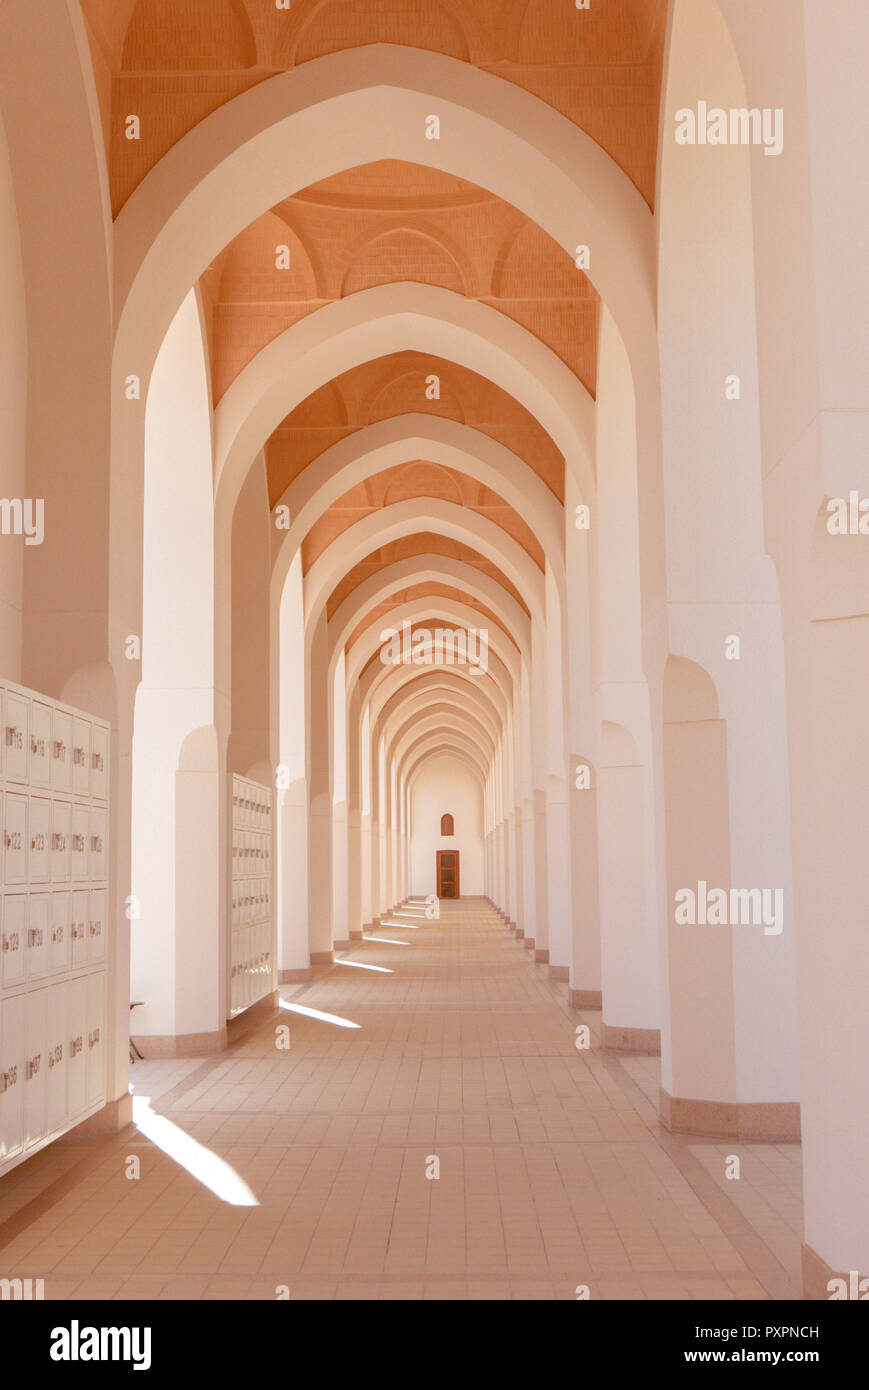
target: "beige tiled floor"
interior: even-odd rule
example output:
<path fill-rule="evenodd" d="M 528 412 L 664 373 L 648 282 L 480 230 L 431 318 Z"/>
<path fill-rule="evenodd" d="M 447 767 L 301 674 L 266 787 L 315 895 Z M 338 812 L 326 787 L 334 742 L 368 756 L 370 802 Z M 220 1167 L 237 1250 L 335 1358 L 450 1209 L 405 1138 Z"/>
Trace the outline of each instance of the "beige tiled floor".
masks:
<path fill-rule="evenodd" d="M 267 1016 L 221 1056 L 134 1065 L 135 1094 L 173 1125 L 170 1136 L 197 1140 L 186 1168 L 135 1129 L 111 1140 L 56 1144 L 0 1182 L 0 1274 L 45 1278 L 47 1298 L 274 1299 L 280 1285 L 295 1299 L 575 1299 L 582 1284 L 594 1299 L 798 1298 L 800 1227 L 798 1147 L 704 1142 L 668 1134 L 656 1123 L 657 1060 L 606 1055 L 596 1049 L 598 1015 L 571 1013 L 565 993 L 477 900 L 443 905 L 440 922 L 412 917 L 370 933 L 406 944 L 367 940 L 308 985 L 283 991 L 288 1008 Z M 215 1156 L 245 1183 L 259 1205 L 232 1205 L 205 1185 Z M 583 1020 L 592 1026 L 593 1050 L 577 1052 L 574 1027 Z M 740 1180 L 725 1179 L 725 1157 L 737 1151 L 743 1161 Z M 276 1029 L 290 1025 L 290 1050 L 278 1049 Z M 138 1179 L 125 1176 L 131 1156 L 141 1160 Z M 439 1161 L 439 1179 L 425 1176 L 433 1157 Z M 296 1004 L 327 1017 L 294 1013 Z"/>

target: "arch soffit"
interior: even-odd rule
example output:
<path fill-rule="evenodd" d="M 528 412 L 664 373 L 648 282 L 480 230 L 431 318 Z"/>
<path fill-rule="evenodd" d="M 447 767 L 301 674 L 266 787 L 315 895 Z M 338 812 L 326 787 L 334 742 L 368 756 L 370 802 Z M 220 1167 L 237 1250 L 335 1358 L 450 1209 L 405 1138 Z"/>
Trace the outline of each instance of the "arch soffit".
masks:
<path fill-rule="evenodd" d="M 120 342 L 125 352 L 135 342 L 149 369 L 169 320 L 201 271 L 243 228 L 296 191 L 342 170 L 385 158 L 419 162 L 421 152 L 438 168 L 469 180 L 513 204 L 572 254 L 580 239 L 592 246 L 593 283 L 616 317 L 626 341 L 654 333 L 654 219 L 641 194 L 606 152 L 572 122 L 517 85 L 441 54 L 384 43 L 333 53 L 261 82 L 221 106 L 174 144 L 128 199 L 115 222 L 115 290 Z M 425 142 L 423 123 L 434 101 L 441 118 L 441 140 Z M 285 150 L 294 150 L 291 172 Z"/>
<path fill-rule="evenodd" d="M 430 672 L 414 681 L 410 678 L 372 705 L 372 730 L 383 716 L 383 728 L 395 710 L 403 706 L 404 702 L 426 699 L 443 699 L 448 693 L 465 705 L 469 700 L 484 710 L 496 726 L 503 730 L 506 711 L 500 708 L 494 689 L 480 688 L 479 683 L 471 686 L 467 680 L 455 674 L 442 671 Z"/>
<path fill-rule="evenodd" d="M 351 487 L 391 467 L 419 458 L 461 471 L 495 491 L 525 519 L 546 553 L 548 563 L 563 564 L 564 550 L 563 508 L 536 472 L 506 446 L 470 426 L 446 418 L 418 413 L 391 418 L 366 426 L 323 451 L 286 489 L 275 506 L 288 506 L 291 521 L 288 530 L 276 533 L 280 538 L 272 560 L 283 576 L 313 522 Z"/>
<path fill-rule="evenodd" d="M 426 764 L 448 757 L 465 764 L 473 774 L 485 797 L 486 772 L 481 764 L 471 758 L 463 751 L 448 744 L 437 744 L 431 749 L 422 752 L 405 774 L 405 795 L 411 795 L 416 781 Z"/>
<path fill-rule="evenodd" d="M 493 748 L 497 743 L 501 732 L 497 720 L 476 701 L 472 706 L 458 700 L 452 691 L 433 691 L 427 696 L 419 696 L 391 711 L 384 723 L 384 736 L 387 759 L 395 752 L 397 741 L 412 727 L 422 727 L 421 721 L 433 714 L 453 716 L 475 723 L 486 732 Z"/>
<path fill-rule="evenodd" d="M 378 719 L 374 737 L 380 743 L 386 755 L 391 747 L 398 731 L 412 723 L 417 723 L 427 717 L 426 711 L 434 706 L 443 707 L 448 705 L 453 723 L 463 718 L 479 719 L 482 727 L 488 728 L 495 745 L 503 736 L 503 722 L 496 708 L 493 717 L 491 709 L 479 695 L 467 695 L 463 698 L 458 697 L 454 691 L 434 688 L 414 695 L 414 705 L 405 704 L 403 700 L 390 708 L 389 713 Z"/>
<path fill-rule="evenodd" d="M 563 455 L 585 499 L 592 500 L 594 492 L 595 409 L 591 396 L 566 364 L 532 332 L 489 305 L 467 299 L 445 288 L 416 282 L 392 282 L 363 290 L 315 310 L 274 338 L 241 370 L 221 399 L 215 411 L 215 482 L 218 510 L 231 513 L 250 464 L 282 421 L 306 398 L 335 377 L 367 361 L 403 351 L 429 352 L 484 376 L 513 397 L 538 421 Z"/>
<path fill-rule="evenodd" d="M 340 546 L 331 545 L 319 556 L 304 578 L 305 625 L 309 634 L 316 627 L 330 594 L 346 573 L 378 547 L 423 529 L 469 545 L 501 570 L 523 597 L 535 618 L 545 624 L 545 577 L 521 546 L 492 521 L 457 505 L 437 498 L 415 498 L 391 505 L 360 519 L 340 535 Z"/>
<path fill-rule="evenodd" d="M 466 684 L 472 689 L 484 689 L 499 709 L 503 722 L 507 723 L 512 707 L 512 693 L 507 672 L 496 659 L 486 675 L 476 678 L 472 677 L 465 668 L 457 667 L 428 668 L 422 675 L 420 667 L 383 667 L 381 671 L 372 666 L 363 675 L 359 682 L 360 707 L 363 712 L 370 706 L 370 712 L 372 733 L 376 731 L 378 719 L 384 705 L 395 690 L 417 679 L 422 680 L 429 676 L 436 677 L 442 672 L 447 673 Z"/>
<path fill-rule="evenodd" d="M 490 768 L 474 738 L 458 730 L 449 730 L 442 726 L 421 735 L 415 747 L 421 750 L 421 756 L 425 757 L 431 749 L 440 746 L 448 746 L 462 749 L 466 757 L 476 765 L 483 782 L 489 777 Z M 390 793 L 394 788 L 399 806 L 405 789 L 397 778 L 393 783 L 387 776 L 384 781 L 383 812 L 381 817 L 380 778 L 372 778 L 371 793 L 372 818 L 389 821 L 392 799 Z"/>
<path fill-rule="evenodd" d="M 486 762 L 490 764 L 494 756 L 496 741 L 492 739 L 482 720 L 470 712 L 458 713 L 449 707 L 445 709 L 434 705 L 430 711 L 417 719 L 394 729 L 386 752 L 387 768 L 396 773 L 403 754 L 410 745 L 409 740 L 416 740 L 435 729 L 443 729 L 456 733 L 463 733 L 478 740 L 480 749 L 487 753 Z"/>
<path fill-rule="evenodd" d="M 483 782 L 488 772 L 488 765 L 480 749 L 468 736 L 458 731 L 432 730 L 423 735 L 410 747 L 405 751 L 404 762 L 409 763 L 416 756 L 427 759 L 435 748 L 447 746 L 461 748 L 476 765 Z M 398 786 L 407 787 L 407 772 L 403 771 L 402 779 Z"/>
<path fill-rule="evenodd" d="M 502 726 L 495 710 L 478 696 L 470 701 L 461 699 L 452 689 L 434 689 L 414 696 L 390 710 L 384 721 L 384 734 L 388 748 L 401 731 L 409 726 L 413 719 L 426 717 L 429 712 L 453 713 L 474 718 L 488 733 L 494 745 L 500 739 Z"/>
<path fill-rule="evenodd" d="M 452 728 L 463 720 L 479 721 L 481 729 L 487 727 L 483 719 L 492 720 L 491 707 L 477 694 L 456 703 L 455 691 L 434 688 L 420 694 L 415 706 L 409 708 L 401 702 L 391 708 L 389 714 L 379 719 L 372 740 L 372 749 L 379 748 L 386 759 L 399 732 L 411 726 L 418 727 L 427 716 L 426 710 L 436 705 L 441 707 L 449 697 L 452 702 L 449 706 L 449 719 L 445 710 L 439 718 Z M 496 708 L 494 717 L 492 738 L 493 750 L 504 741 L 504 723 Z"/>
<path fill-rule="evenodd" d="M 473 620 L 481 617 L 477 610 L 456 600 L 437 595 L 401 604 L 384 614 L 382 620 L 387 627 L 399 628 L 404 620 L 419 628 L 425 627 L 432 621 L 456 621 L 455 626 L 465 629 L 476 626 Z M 377 623 L 364 631 L 356 641 L 348 654 L 347 669 L 347 687 L 358 678 L 381 644 L 378 628 Z M 514 646 L 499 627 L 491 630 L 488 641 L 489 655 L 494 654 L 509 673 L 512 683 L 518 682 L 520 657 Z M 422 663 L 409 663 L 418 669 Z"/>
<path fill-rule="evenodd" d="M 360 692 L 370 693 L 376 701 L 387 684 L 390 673 L 397 671 L 415 672 L 421 675 L 426 671 L 441 672 L 465 672 L 472 687 L 480 686 L 486 675 L 491 674 L 492 680 L 500 690 L 505 701 L 511 701 L 518 686 L 516 674 L 504 661 L 494 646 L 490 645 L 487 655 L 488 670 L 472 676 L 470 665 L 457 662 L 423 663 L 379 663 L 371 659 L 376 653 L 380 642 L 375 642 L 372 647 L 358 652 L 354 660 L 354 668 L 348 673 L 347 690 L 352 693 L 355 682 L 359 682 Z M 463 620 L 458 610 L 436 612 L 427 610 L 417 616 L 404 619 L 398 616 L 395 626 L 405 620 L 412 623 L 414 630 L 433 629 L 442 623 L 449 622 L 456 628 Z M 373 672 L 371 679 L 365 679 Z"/>
<path fill-rule="evenodd" d="M 399 801 L 405 782 L 405 771 L 407 761 L 426 739 L 444 733 L 444 725 L 430 728 L 420 728 L 419 737 L 414 738 L 413 731 L 409 730 L 396 744 L 393 776 Z M 482 767 L 491 766 L 491 757 L 484 746 L 489 740 L 472 726 L 465 728 L 451 725 L 445 736 L 460 741 L 467 739 L 467 744 L 471 745 L 476 744 Z"/>
<path fill-rule="evenodd" d="M 484 603 L 504 624 L 524 659 L 530 654 L 531 625 L 528 617 L 494 579 L 463 561 L 435 555 L 424 555 L 400 561 L 377 572 L 351 592 L 336 611 L 329 623 L 331 661 L 333 665 L 352 632 L 371 610 L 411 585 L 438 583 L 458 588 Z"/>
<path fill-rule="evenodd" d="M 491 740 L 487 732 L 470 721 L 444 723 L 436 714 L 416 728 L 407 728 L 396 735 L 390 754 L 390 763 L 395 786 L 399 793 L 405 784 L 407 762 L 424 741 L 432 735 L 441 736 L 445 735 L 457 739 L 466 739 L 476 747 L 482 766 L 491 767 L 493 752 Z"/>

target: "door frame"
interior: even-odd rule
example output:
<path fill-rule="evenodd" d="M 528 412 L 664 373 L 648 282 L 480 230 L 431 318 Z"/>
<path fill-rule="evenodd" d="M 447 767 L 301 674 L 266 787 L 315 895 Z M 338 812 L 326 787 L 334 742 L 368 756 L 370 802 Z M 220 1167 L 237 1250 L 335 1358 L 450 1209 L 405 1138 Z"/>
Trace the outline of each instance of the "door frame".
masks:
<path fill-rule="evenodd" d="M 460 897 L 460 851 L 451 849 L 436 851 L 436 895 L 441 901 L 441 861 L 444 854 L 455 855 L 455 892 L 453 897 L 442 899 L 446 901 L 454 901 Z"/>

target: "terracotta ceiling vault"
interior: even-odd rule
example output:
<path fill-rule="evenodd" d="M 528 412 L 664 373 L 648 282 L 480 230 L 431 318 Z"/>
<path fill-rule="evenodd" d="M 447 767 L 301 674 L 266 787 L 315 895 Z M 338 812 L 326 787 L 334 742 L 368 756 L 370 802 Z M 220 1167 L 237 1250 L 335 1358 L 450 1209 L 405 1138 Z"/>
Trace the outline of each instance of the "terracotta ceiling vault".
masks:
<path fill-rule="evenodd" d="M 154 164 L 198 123 L 239 94 L 272 76 L 330 53 L 380 42 L 442 53 L 523 88 L 584 130 L 609 154 L 653 207 L 667 0 L 592 0 L 591 9 L 579 11 L 571 0 L 293 0 L 288 11 L 268 0 L 81 0 L 93 59 L 115 216 Z M 321 306 L 377 285 L 408 281 L 437 286 L 495 309 L 542 341 L 595 396 L 600 302 L 593 285 L 565 251 L 516 208 L 472 183 L 422 165 L 380 160 L 315 183 L 263 213 L 219 253 L 200 279 L 216 402 L 265 345 Z M 409 414 L 430 414 L 463 423 L 501 443 L 524 461 L 563 505 L 565 460 L 538 422 L 502 389 L 466 367 L 408 350 L 367 362 L 334 378 L 296 407 L 273 433 L 265 448 L 270 506 L 328 447 L 371 424 Z M 386 470 L 345 492 L 311 527 L 301 547 L 304 571 L 358 519 L 400 501 L 426 497 L 446 499 L 494 522 L 543 569 L 544 553 L 526 521 L 500 495 L 458 471 L 420 458 Z M 499 584 L 529 614 L 525 601 L 499 567 L 470 546 L 419 530 L 374 550 L 345 574 L 328 598 L 328 619 L 363 581 L 401 560 L 432 554 L 461 560 Z M 399 593 L 370 605 L 352 632 L 348 645 L 398 604 L 460 599 L 504 631 L 492 610 L 450 584 L 409 581 Z M 142 139 L 124 139 L 124 118 L 133 111 L 141 118 Z"/>
<path fill-rule="evenodd" d="M 285 200 L 249 225 L 215 259 L 200 278 L 211 346 L 213 391 L 217 401 L 242 369 L 270 341 L 325 304 L 377 285 L 409 281 L 436 286 L 493 307 L 535 335 L 565 362 L 591 394 L 595 395 L 599 296 L 587 276 L 552 238 L 513 206 L 466 181 L 420 165 L 384 159 L 335 175 Z"/>
<path fill-rule="evenodd" d="M 461 603 L 479 612 L 489 625 L 497 627 L 519 651 L 514 637 L 495 613 L 480 600 L 455 587 L 437 582 L 431 581 L 408 586 L 396 592 L 371 607 L 350 634 L 345 645 L 345 650 L 349 650 L 364 632 L 376 624 L 383 623 L 387 616 L 399 607 L 412 602 L 442 598 Z"/>
<path fill-rule="evenodd" d="M 81 0 L 90 42 L 108 158 L 113 210 L 117 212 L 148 171 L 184 134 L 227 101 L 269 77 L 326 54 L 375 43 L 387 43 L 443 53 L 526 89 L 586 131 L 617 162 L 651 205 L 653 200 L 667 0 L 594 0 L 588 10 L 578 10 L 570 0 L 400 0 L 293 0 L 290 10 L 278 10 L 272 0 Z M 131 110 L 139 114 L 148 137 L 132 143 L 124 138 L 123 118 Z"/>
<path fill-rule="evenodd" d="M 438 416 L 465 424 L 512 450 L 539 476 L 561 503 L 564 499 L 564 459 L 551 438 L 531 414 L 502 389 L 478 374 L 440 358 L 416 352 L 402 352 L 375 359 L 340 375 L 301 402 L 272 434 L 266 446 L 270 506 L 274 506 L 290 483 L 327 448 L 368 425 L 410 413 Z M 432 374 L 438 378 L 440 399 L 428 399 L 426 382 Z"/>
<path fill-rule="evenodd" d="M 327 620 L 331 620 L 344 600 L 363 582 L 392 565 L 406 559 L 429 554 L 443 556 L 464 562 L 499 583 L 508 595 L 515 600 L 530 618 L 530 612 L 521 595 L 499 568 L 470 546 L 435 533 L 417 532 L 373 551 L 349 570 L 330 594 L 326 608 Z"/>
<path fill-rule="evenodd" d="M 523 548 L 541 571 L 545 570 L 545 553 L 531 529 L 519 514 L 494 491 L 457 470 L 424 461 L 417 461 L 395 466 L 376 474 L 349 490 L 324 511 L 308 532 L 302 544 L 302 567 L 305 574 L 324 551 L 349 528 L 370 514 L 414 498 L 437 498 L 469 510 L 497 525 Z"/>

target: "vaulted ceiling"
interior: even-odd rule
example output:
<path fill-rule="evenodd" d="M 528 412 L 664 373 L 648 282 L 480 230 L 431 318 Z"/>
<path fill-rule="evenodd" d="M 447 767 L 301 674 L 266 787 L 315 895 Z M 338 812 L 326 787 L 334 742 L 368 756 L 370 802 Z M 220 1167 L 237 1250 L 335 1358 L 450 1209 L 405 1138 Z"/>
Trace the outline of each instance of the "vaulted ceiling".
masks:
<path fill-rule="evenodd" d="M 508 203 L 463 180 L 423 166 L 386 160 L 342 173 L 304 190 L 264 214 L 230 243 L 201 277 L 212 325 L 213 389 L 217 400 L 248 361 L 274 337 L 324 304 L 375 286 L 400 281 L 428 283 L 492 306 L 539 337 L 572 369 L 593 396 L 595 388 L 598 297 L 587 276 L 553 240 Z M 278 246 L 287 247 L 289 268 L 278 268 Z"/>
<path fill-rule="evenodd" d="M 520 86 L 582 129 L 603 148 L 653 207 L 667 0 L 595 0 L 587 11 L 569 0 L 329 0 L 296 0 L 286 9 L 269 0 L 82 0 L 93 57 L 104 130 L 113 210 L 116 214 L 159 159 L 199 122 L 242 92 L 280 73 L 341 50 L 383 43 L 437 52 Z M 570 255 L 522 212 L 483 188 L 434 167 L 386 158 L 334 174 L 265 209 L 202 270 L 199 286 L 209 346 L 214 404 L 269 343 L 327 305 L 381 285 L 411 282 L 438 288 L 491 308 L 544 343 L 592 398 L 596 391 L 600 300 L 592 282 Z M 511 450 L 563 505 L 565 459 L 538 421 L 503 389 L 468 367 L 418 351 L 398 351 L 342 371 L 298 404 L 273 432 L 264 449 L 270 507 L 328 448 L 379 422 L 423 414 L 459 423 Z M 527 614 L 529 605 L 491 555 L 430 529 L 422 499 L 438 499 L 492 523 L 542 571 L 547 561 L 539 538 L 519 511 L 496 491 L 455 468 L 409 453 L 404 461 L 350 487 L 312 522 L 301 547 L 305 574 L 355 524 L 397 504 L 420 500 L 420 519 L 402 538 L 377 546 L 343 572 L 326 603 L 330 620 L 347 597 L 380 571 L 418 556 L 459 560 L 494 582 Z M 347 648 L 397 606 L 462 602 L 502 629 L 503 624 L 483 601 L 432 575 L 373 601 L 355 625 Z M 141 139 L 126 140 L 123 121 L 132 112 L 140 117 Z"/>
<path fill-rule="evenodd" d="M 629 176 L 651 206 L 654 195 L 659 105 L 667 0 L 593 0 L 589 10 L 579 10 L 571 0 L 445 0 L 292 0 L 291 9 L 278 9 L 272 0 L 81 0 L 92 49 L 109 158 L 113 206 L 116 213 L 147 172 L 180 137 L 234 96 L 271 76 L 327 54 L 374 43 L 388 43 L 441 52 L 525 88 L 587 132 Z M 150 135 L 132 146 L 123 134 L 123 118 L 129 111 L 139 114 Z"/>

